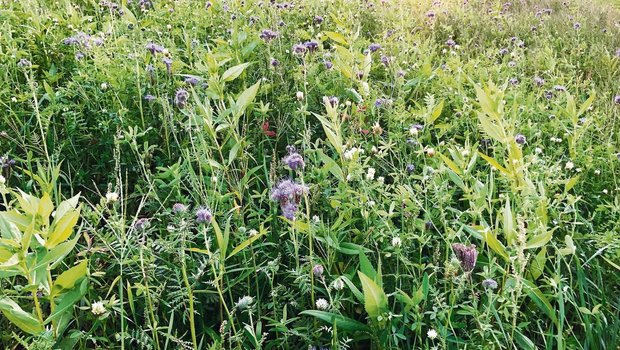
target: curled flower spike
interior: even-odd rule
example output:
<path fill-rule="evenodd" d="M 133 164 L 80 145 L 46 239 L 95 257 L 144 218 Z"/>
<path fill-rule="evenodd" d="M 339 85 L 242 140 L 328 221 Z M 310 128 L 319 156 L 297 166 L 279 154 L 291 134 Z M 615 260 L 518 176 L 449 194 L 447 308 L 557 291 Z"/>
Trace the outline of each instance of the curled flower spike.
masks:
<path fill-rule="evenodd" d="M 279 182 L 272 190 L 271 199 L 279 202 L 282 211 L 282 215 L 288 219 L 293 220 L 298 209 L 298 205 L 301 201 L 301 197 L 308 191 L 308 188 L 289 179 L 287 179 Z"/>
<path fill-rule="evenodd" d="M 305 167 L 305 163 L 303 157 L 296 151 L 295 147 L 291 146 L 287 146 L 288 155 L 283 158 L 282 161 L 285 164 L 291 169 L 294 171 L 298 169 L 302 169 Z"/>
<path fill-rule="evenodd" d="M 202 207 L 203 208 L 199 208 L 196 212 L 196 221 L 199 223 L 207 223 L 211 221 L 213 216 L 212 213 L 208 208 Z"/>

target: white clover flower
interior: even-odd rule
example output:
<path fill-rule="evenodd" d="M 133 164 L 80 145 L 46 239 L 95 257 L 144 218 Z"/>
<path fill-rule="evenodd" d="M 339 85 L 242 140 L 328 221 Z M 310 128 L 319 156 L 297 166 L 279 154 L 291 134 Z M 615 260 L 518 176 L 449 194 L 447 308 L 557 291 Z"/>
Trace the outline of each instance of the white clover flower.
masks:
<path fill-rule="evenodd" d="M 214 176 L 211 177 L 211 182 L 215 184 L 216 182 L 217 184 L 218 178 L 218 177 L 214 175 Z"/>
<path fill-rule="evenodd" d="M 410 135 L 415 136 L 417 136 L 419 131 L 415 126 L 411 126 L 409 130 Z"/>
<path fill-rule="evenodd" d="M 301 91 L 297 91 L 296 96 L 297 100 L 300 101 L 304 99 L 304 93 Z"/>
<path fill-rule="evenodd" d="M 600 175 L 601 173 L 602 172 L 598 169 L 597 169 L 594 171 L 595 175 Z"/>
<path fill-rule="evenodd" d="M 106 202 L 111 203 L 118 201 L 119 197 L 119 194 L 116 192 L 108 192 L 106 195 Z"/>
<path fill-rule="evenodd" d="M 468 157 L 470 155 L 470 151 L 468 149 L 464 149 L 461 153 L 462 156 L 464 157 Z"/>
<path fill-rule="evenodd" d="M 400 237 L 396 236 L 394 237 L 393 237 L 391 242 L 393 247 L 398 248 L 402 245 L 402 241 Z"/>
<path fill-rule="evenodd" d="M 373 146 L 371 150 L 372 153 L 376 153 L 378 152 L 378 148 L 375 146 Z"/>
<path fill-rule="evenodd" d="M 436 339 L 438 335 L 437 331 L 434 329 L 429 329 L 427 333 L 428 338 L 432 340 Z"/>
<path fill-rule="evenodd" d="M 252 297 L 250 296 L 243 296 L 237 303 L 237 308 L 242 309 L 242 310 L 248 308 L 253 302 L 254 301 Z"/>
<path fill-rule="evenodd" d="M 105 313 L 106 311 L 106 309 L 103 303 L 104 302 L 98 301 L 100 302 L 95 302 L 91 304 L 91 311 L 95 316 L 99 316 Z"/>
<path fill-rule="evenodd" d="M 604 193 L 602 194 L 608 194 L 608 190 L 606 189 L 605 188 L 602 192 Z"/>
<path fill-rule="evenodd" d="M 255 229 L 251 229 L 250 231 L 249 229 L 248 236 L 251 237 L 256 236 L 258 233 L 259 232 Z"/>
<path fill-rule="evenodd" d="M 386 179 L 382 176 L 381 176 L 377 178 L 377 181 L 381 184 L 383 184 L 385 180 Z"/>
<path fill-rule="evenodd" d="M 542 154 L 543 151 L 542 148 L 538 147 L 535 148 L 535 153 L 538 154 Z"/>
<path fill-rule="evenodd" d="M 574 163 L 570 161 L 568 161 L 565 165 L 565 169 L 568 170 L 572 170 L 574 167 Z"/>
<path fill-rule="evenodd" d="M 334 289 L 339 291 L 343 289 L 344 287 L 344 283 L 342 279 L 340 278 L 338 278 L 332 282 L 332 286 Z"/>
<path fill-rule="evenodd" d="M 315 215 L 312 217 L 312 221 L 315 223 L 319 223 L 320 221 L 320 219 L 318 215 Z"/>
<path fill-rule="evenodd" d="M 0 175 L 0 185 L 2 185 L 6 183 L 6 178 L 4 176 Z"/>
<path fill-rule="evenodd" d="M 369 180 L 373 180 L 375 175 L 375 171 L 376 172 L 374 168 L 369 168 L 367 173 L 366 175 L 366 179 Z"/>
<path fill-rule="evenodd" d="M 329 307 L 329 302 L 323 298 L 320 298 L 316 300 L 316 308 L 320 310 L 327 310 Z"/>
<path fill-rule="evenodd" d="M 376 204 L 377 203 L 373 200 L 369 200 L 371 201 L 368 201 L 368 206 L 370 207 L 374 207 Z"/>
<path fill-rule="evenodd" d="M 346 180 L 349 181 L 353 180 L 352 179 L 352 175 L 351 174 L 347 174 Z"/>

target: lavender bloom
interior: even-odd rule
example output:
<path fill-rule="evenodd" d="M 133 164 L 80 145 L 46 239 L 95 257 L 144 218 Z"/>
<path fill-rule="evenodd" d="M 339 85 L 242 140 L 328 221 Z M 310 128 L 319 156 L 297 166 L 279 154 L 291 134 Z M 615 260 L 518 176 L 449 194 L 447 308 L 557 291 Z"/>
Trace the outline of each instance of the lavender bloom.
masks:
<path fill-rule="evenodd" d="M 276 58 L 271 58 L 270 62 L 271 66 L 275 67 L 279 66 L 280 63 L 279 60 L 275 59 Z"/>
<path fill-rule="evenodd" d="M 297 206 L 301 200 L 303 194 L 307 193 L 308 189 L 306 186 L 297 183 L 289 179 L 287 179 L 279 182 L 272 190 L 271 195 L 271 199 L 280 203 L 283 216 L 290 220 L 293 220 L 298 209 Z"/>
<path fill-rule="evenodd" d="M 503 48 L 499 50 L 499 55 L 504 55 L 508 54 L 509 50 L 507 48 Z"/>
<path fill-rule="evenodd" d="M 288 145 L 290 146 L 287 146 L 288 155 L 283 158 L 282 161 L 285 164 L 291 169 L 294 171 L 298 169 L 302 169 L 305 167 L 305 163 L 303 157 L 296 151 L 295 147 Z"/>
<path fill-rule="evenodd" d="M 387 55 L 382 55 L 380 59 L 381 63 L 385 66 L 389 66 L 391 60 L 390 57 L 386 56 Z"/>
<path fill-rule="evenodd" d="M 391 99 L 379 98 L 375 101 L 375 103 L 374 104 L 376 108 L 379 108 L 384 106 L 389 105 L 393 102 L 392 101 Z"/>
<path fill-rule="evenodd" d="M 545 91 L 545 96 L 548 100 L 549 99 L 553 98 L 553 92 L 551 91 Z"/>
<path fill-rule="evenodd" d="M 313 20 L 314 24 L 320 25 L 323 21 L 323 18 L 324 17 L 316 15 L 318 16 L 315 16 Z"/>
<path fill-rule="evenodd" d="M 17 64 L 18 67 L 31 67 L 32 65 L 32 63 L 28 60 L 24 58 L 23 58 L 19 60 Z"/>
<path fill-rule="evenodd" d="M 449 47 L 453 47 L 457 44 L 456 43 L 453 39 L 450 39 L 446 41 L 445 44 Z"/>
<path fill-rule="evenodd" d="M 155 55 L 156 53 L 160 53 L 164 51 L 164 47 L 157 44 L 151 42 L 146 45 L 146 49 L 151 52 L 151 54 Z"/>
<path fill-rule="evenodd" d="M 305 54 L 307 49 L 305 45 L 303 44 L 295 44 L 293 47 L 293 53 L 297 55 L 301 55 Z"/>
<path fill-rule="evenodd" d="M 145 218 L 139 218 L 134 224 L 134 228 L 137 230 L 143 230 L 149 227 L 150 225 L 149 219 Z"/>
<path fill-rule="evenodd" d="M 178 214 L 178 213 L 182 213 L 187 211 L 187 206 L 181 203 L 175 203 L 172 207 L 172 209 L 173 213 Z"/>
<path fill-rule="evenodd" d="M 330 61 L 328 60 L 324 62 L 325 67 L 328 69 L 332 69 L 333 67 L 333 63 Z"/>
<path fill-rule="evenodd" d="M 522 145 L 526 143 L 526 137 L 522 134 L 517 134 L 515 137 L 515 142 L 520 145 Z"/>
<path fill-rule="evenodd" d="M 475 245 L 466 246 L 460 243 L 456 243 L 451 245 L 461 265 L 462 269 L 466 272 L 470 272 L 474 269 L 476 262 L 478 253 Z"/>
<path fill-rule="evenodd" d="M 156 97 L 150 94 L 148 94 L 144 96 L 144 100 L 146 100 L 148 102 L 153 102 L 156 98 Z"/>
<path fill-rule="evenodd" d="M 413 173 L 415 170 L 415 166 L 412 164 L 407 164 L 406 169 L 407 172 L 409 173 Z"/>
<path fill-rule="evenodd" d="M 262 39 L 267 42 L 268 42 L 278 37 L 279 35 L 279 33 L 275 31 L 273 31 L 269 29 L 264 29 L 259 36 Z"/>
<path fill-rule="evenodd" d="M 166 66 L 168 74 L 170 74 L 172 73 L 171 68 L 172 63 L 172 59 L 168 58 L 169 57 L 164 57 L 162 60 L 162 61 Z"/>
<path fill-rule="evenodd" d="M 332 107 L 336 107 L 338 105 L 339 101 L 338 97 L 332 96 L 328 98 L 328 101 Z"/>
<path fill-rule="evenodd" d="M 204 207 L 200 207 L 196 212 L 196 221 L 199 223 L 209 223 L 212 219 L 213 216 L 211 211 L 208 208 Z"/>
<path fill-rule="evenodd" d="M 404 77 L 405 75 L 405 71 L 401 70 L 400 69 L 397 73 L 397 76 L 400 77 Z"/>
<path fill-rule="evenodd" d="M 370 44 L 368 49 L 372 52 L 375 52 L 379 50 L 380 48 L 381 50 L 381 45 L 376 43 L 371 43 L 373 44 Z"/>
<path fill-rule="evenodd" d="M 314 41 L 309 41 L 305 43 L 304 42 L 304 46 L 308 49 L 309 52 L 313 52 L 317 50 L 318 46 L 318 43 Z"/>
<path fill-rule="evenodd" d="M 486 279 L 482 282 L 482 286 L 486 289 L 493 289 L 493 290 L 498 288 L 498 284 L 495 280 L 491 279 Z"/>
<path fill-rule="evenodd" d="M 312 271 L 315 277 L 320 278 L 322 278 L 323 277 L 324 269 L 322 265 L 318 264 L 317 264 L 313 267 Z"/>
<path fill-rule="evenodd" d="M 540 77 L 538 77 L 538 76 L 534 78 L 534 83 L 538 86 L 542 86 L 545 82 L 545 80 Z"/>
<path fill-rule="evenodd" d="M 554 88 L 554 90 L 559 91 L 566 91 L 566 87 L 565 87 L 561 85 L 556 85 L 552 88 Z"/>
<path fill-rule="evenodd" d="M 79 51 L 75 53 L 75 58 L 76 60 L 80 60 L 84 58 L 85 57 L 83 53 Z"/>
<path fill-rule="evenodd" d="M 574 23 L 573 28 L 577 30 L 581 28 L 581 24 L 579 22 L 575 22 L 577 23 Z"/>
<path fill-rule="evenodd" d="M 620 104 L 620 95 L 616 95 L 614 98 L 614 103 L 616 104 Z"/>
<path fill-rule="evenodd" d="M 511 78 L 509 81 L 510 84 L 513 85 L 517 85 L 519 82 L 520 81 L 516 78 Z"/>
<path fill-rule="evenodd" d="M 186 107 L 187 101 L 189 97 L 189 93 L 184 89 L 183 90 L 182 88 L 177 90 L 175 95 L 174 102 L 176 106 L 180 109 L 182 109 Z"/>
<path fill-rule="evenodd" d="M 185 83 L 191 86 L 196 86 L 200 80 L 198 79 L 200 78 L 193 76 L 189 76 L 191 77 L 186 77 L 184 80 Z"/>

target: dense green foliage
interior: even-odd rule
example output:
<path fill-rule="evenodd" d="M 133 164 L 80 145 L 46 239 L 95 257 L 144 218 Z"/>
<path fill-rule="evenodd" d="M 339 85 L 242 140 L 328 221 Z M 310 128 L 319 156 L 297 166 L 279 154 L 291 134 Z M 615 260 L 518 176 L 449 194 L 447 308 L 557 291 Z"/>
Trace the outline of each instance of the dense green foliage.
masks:
<path fill-rule="evenodd" d="M 620 55 L 620 13 L 609 5 L 580 1 L 407 1 L 403 0 L 179 1 L 0 0 L 0 148 L 2 171 L 0 178 L 0 342 L 7 349 L 132 349 L 324 349 L 616 349 L 620 341 Z"/>

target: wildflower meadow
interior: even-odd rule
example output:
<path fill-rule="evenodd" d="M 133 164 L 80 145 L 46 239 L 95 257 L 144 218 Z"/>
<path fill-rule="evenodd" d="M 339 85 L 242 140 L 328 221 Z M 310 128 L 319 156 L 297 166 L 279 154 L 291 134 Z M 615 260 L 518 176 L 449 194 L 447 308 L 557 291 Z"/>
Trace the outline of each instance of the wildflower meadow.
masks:
<path fill-rule="evenodd" d="M 0 347 L 4 349 L 287 349 L 291 350 L 382 349 L 620 349 L 620 2 L 611 0 L 143 0 L 0 0 Z"/>

